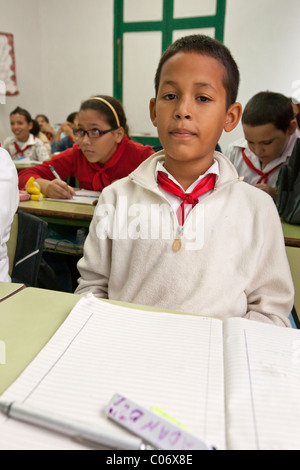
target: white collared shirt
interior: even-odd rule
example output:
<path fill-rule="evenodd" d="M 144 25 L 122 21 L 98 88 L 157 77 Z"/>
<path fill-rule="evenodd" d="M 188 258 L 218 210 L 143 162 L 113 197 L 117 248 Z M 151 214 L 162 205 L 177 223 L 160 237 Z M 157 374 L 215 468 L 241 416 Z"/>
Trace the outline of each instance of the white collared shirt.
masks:
<path fill-rule="evenodd" d="M 256 184 L 261 177 L 245 163 L 242 154 L 242 149 L 246 149 L 244 151 L 246 156 L 257 169 L 265 173 L 267 173 L 278 165 L 287 163 L 294 147 L 296 140 L 300 137 L 300 133 L 297 129 L 290 137 L 288 142 L 281 156 L 270 162 L 261 170 L 261 163 L 258 157 L 250 150 L 246 139 L 242 138 L 230 144 L 225 153 L 238 172 L 239 176 L 244 177 L 244 181 L 252 185 Z M 281 166 L 268 175 L 268 185 L 275 188 Z"/>
<path fill-rule="evenodd" d="M 49 159 L 49 154 L 44 144 L 41 140 L 30 134 L 28 140 L 25 142 L 21 142 L 16 139 L 15 136 L 11 136 L 5 139 L 3 144 L 3 148 L 7 150 L 11 156 L 12 160 L 17 160 L 20 158 L 20 154 L 16 151 L 15 144 L 16 142 L 21 150 L 25 149 L 27 145 L 31 145 L 28 149 L 24 151 L 24 156 L 28 159 L 34 161 L 39 161 L 41 162 Z"/>
<path fill-rule="evenodd" d="M 35 137 L 31 134 L 29 134 L 29 137 L 27 141 L 26 142 L 22 142 L 17 139 L 16 138 L 16 142 L 21 150 L 25 149 L 27 147 L 25 146 L 32 145 L 30 146 L 34 145 L 35 141 Z"/>

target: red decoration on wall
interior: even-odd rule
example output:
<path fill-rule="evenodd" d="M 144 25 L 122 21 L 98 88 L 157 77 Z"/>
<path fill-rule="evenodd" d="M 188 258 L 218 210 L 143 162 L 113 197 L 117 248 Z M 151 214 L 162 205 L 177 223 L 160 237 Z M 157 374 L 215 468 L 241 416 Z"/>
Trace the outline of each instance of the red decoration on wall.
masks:
<path fill-rule="evenodd" d="M 4 87 L 6 96 L 14 96 L 20 94 L 17 88 L 16 73 L 15 57 L 14 48 L 14 39 L 12 34 L 6 33 L 0 33 L 0 93 L 4 94 L 3 89 Z"/>

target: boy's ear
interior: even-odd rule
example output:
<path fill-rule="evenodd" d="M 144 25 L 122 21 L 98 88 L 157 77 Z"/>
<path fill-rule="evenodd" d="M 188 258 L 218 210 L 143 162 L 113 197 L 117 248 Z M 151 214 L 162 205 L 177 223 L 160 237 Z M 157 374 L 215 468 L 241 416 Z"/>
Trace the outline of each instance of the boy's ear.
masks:
<path fill-rule="evenodd" d="M 157 126 L 156 117 L 156 100 L 155 98 L 151 98 L 150 100 L 149 107 L 150 113 L 150 117 L 154 126 L 156 127 Z"/>
<path fill-rule="evenodd" d="M 235 128 L 239 122 L 242 115 L 242 106 L 239 102 L 234 102 L 228 109 L 226 115 L 225 123 L 224 128 L 225 131 L 228 132 L 232 131 Z"/>
<path fill-rule="evenodd" d="M 292 119 L 287 130 L 287 132 L 289 136 L 293 134 L 295 131 L 297 127 L 297 121 L 295 117 L 294 119 Z"/>

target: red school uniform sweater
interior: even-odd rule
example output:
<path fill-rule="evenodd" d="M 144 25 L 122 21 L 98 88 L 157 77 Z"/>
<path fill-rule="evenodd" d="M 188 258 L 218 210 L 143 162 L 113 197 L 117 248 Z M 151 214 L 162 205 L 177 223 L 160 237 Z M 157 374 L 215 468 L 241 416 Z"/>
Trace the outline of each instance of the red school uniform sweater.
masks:
<path fill-rule="evenodd" d="M 100 191 L 115 180 L 125 177 L 130 173 L 152 154 L 154 153 L 153 147 L 134 142 L 125 135 L 122 141 L 113 155 L 105 164 L 88 162 L 78 144 L 74 144 L 72 148 L 66 150 L 39 165 L 20 171 L 19 176 L 19 189 L 21 190 L 25 188 L 26 183 L 30 177 L 52 180 L 55 178 L 48 166 L 52 165 L 63 181 L 72 176 L 78 180 L 80 188 L 97 191 Z"/>

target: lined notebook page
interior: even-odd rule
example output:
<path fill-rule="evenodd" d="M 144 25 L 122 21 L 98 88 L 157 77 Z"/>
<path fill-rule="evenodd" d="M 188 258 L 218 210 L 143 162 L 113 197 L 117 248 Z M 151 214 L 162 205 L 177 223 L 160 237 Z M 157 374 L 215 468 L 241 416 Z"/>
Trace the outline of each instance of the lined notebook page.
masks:
<path fill-rule="evenodd" d="M 226 420 L 229 449 L 300 449 L 300 331 L 239 319 L 229 319 L 224 328 L 225 337 L 224 342 L 225 356 L 225 385 L 227 401 L 226 405 L 227 411 Z"/>
<path fill-rule="evenodd" d="M 18 379 L 3 395 L 2 399 L 22 401 L 50 411 L 100 424 L 105 428 L 121 434 L 128 432 L 104 418 L 104 411 L 114 393 L 118 392 L 146 407 L 156 406 L 189 427 L 190 431 L 220 448 L 225 448 L 223 357 L 222 332 L 223 321 L 195 316 L 146 311 L 125 308 L 88 296 L 80 299 L 64 323 L 46 346 Z M 83 447 L 69 439 L 1 416 L 0 421 L 0 449 L 70 449 Z"/>
<path fill-rule="evenodd" d="M 58 199 L 48 198 L 45 200 L 60 202 L 68 202 L 80 204 L 96 205 L 100 196 L 101 192 L 94 191 L 90 190 L 80 189 L 79 190 L 75 190 L 76 195 L 74 196 L 70 199 Z"/>

